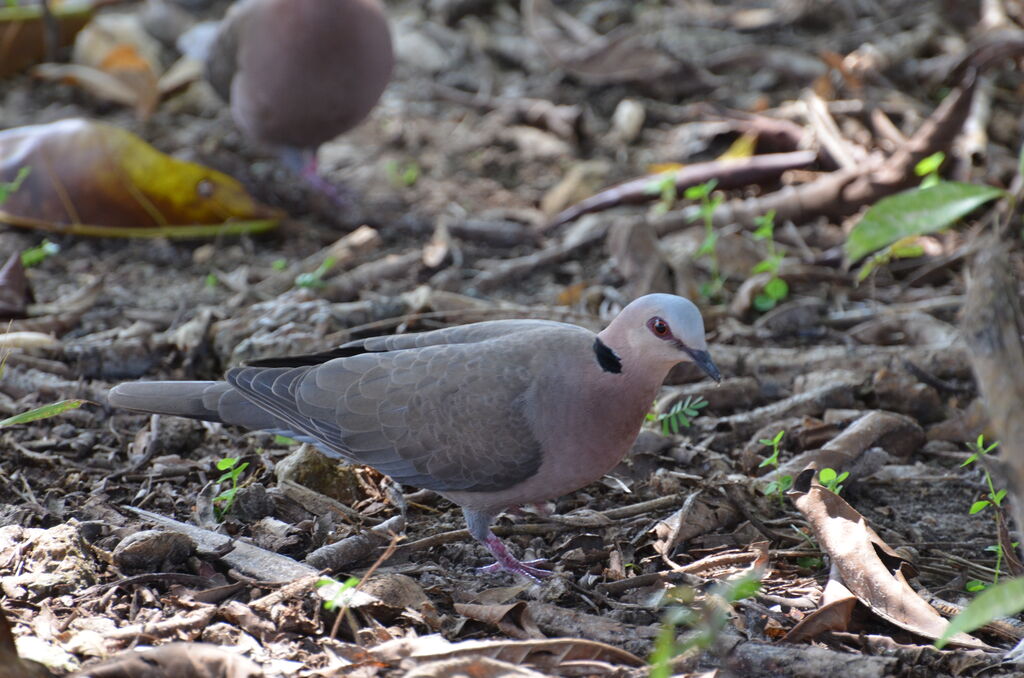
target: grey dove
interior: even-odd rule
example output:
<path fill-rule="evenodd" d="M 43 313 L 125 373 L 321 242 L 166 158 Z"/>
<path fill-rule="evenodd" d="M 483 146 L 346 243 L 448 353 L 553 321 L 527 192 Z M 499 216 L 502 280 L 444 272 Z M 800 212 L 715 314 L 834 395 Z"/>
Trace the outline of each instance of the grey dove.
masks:
<path fill-rule="evenodd" d="M 135 410 L 190 417 L 279 433 L 313 444 L 329 456 L 372 467 L 404 484 L 433 490 L 462 507 L 470 534 L 489 549 L 497 561 L 483 571 L 505 570 L 537 578 L 549 573 L 513 557 L 489 527 L 496 516 L 510 507 L 546 501 L 592 483 L 616 466 L 630 449 L 667 373 L 677 363 L 691 361 L 718 382 L 721 377 L 707 350 L 702 316 L 692 301 L 673 295 L 651 294 L 631 302 L 599 335 L 573 324 L 540 320 L 496 320 L 420 333 L 359 339 L 322 354 L 265 360 L 227 371 L 226 381 L 134 382 L 117 385 L 109 393 L 109 404 Z"/>
<path fill-rule="evenodd" d="M 233 119 L 246 134 L 278 149 L 285 164 L 325 192 L 334 193 L 317 173 L 316 148 L 360 123 L 375 106 L 390 79 L 394 64 L 391 36 L 381 3 L 377 0 L 240 0 L 228 11 L 206 56 L 206 77 L 221 97 L 230 102 Z"/>

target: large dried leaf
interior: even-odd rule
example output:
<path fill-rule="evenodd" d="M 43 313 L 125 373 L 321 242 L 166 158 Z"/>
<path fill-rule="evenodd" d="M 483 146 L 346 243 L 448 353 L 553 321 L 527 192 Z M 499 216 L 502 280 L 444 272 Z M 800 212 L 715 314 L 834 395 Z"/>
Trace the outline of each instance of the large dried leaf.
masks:
<path fill-rule="evenodd" d="M 815 470 L 809 469 L 800 474 L 788 495 L 807 520 L 823 550 L 828 553 L 849 590 L 874 613 L 887 621 L 908 631 L 933 640 L 944 635 L 950 624 L 910 587 L 894 559 L 892 550 L 867 524 L 866 519 L 840 497 L 814 481 Z M 956 633 L 948 641 L 960 647 L 986 649 L 988 645 L 964 633 Z"/>
<path fill-rule="evenodd" d="M 263 232 L 276 226 L 279 214 L 253 199 L 234 178 L 198 164 L 181 161 L 161 153 L 130 132 L 105 124 L 81 119 L 69 119 L 49 124 L 23 127 L 0 132 L 0 182 L 12 180 L 23 167 L 31 170 L 20 187 L 0 208 L 0 221 L 16 226 L 70 234 L 115 237 L 206 237 L 214 235 Z"/>
<path fill-rule="evenodd" d="M 102 99 L 133 107 L 140 119 L 147 119 L 155 110 L 160 97 L 159 79 L 162 72 L 159 43 L 144 29 L 137 13 L 99 15 L 76 36 L 72 64 L 47 63 L 32 69 L 33 76 L 79 86 Z"/>
<path fill-rule="evenodd" d="M 73 675 L 87 676 L 91 678 L 257 678 L 265 675 L 253 661 L 237 653 L 211 644 L 175 642 L 163 646 L 140 651 L 127 651 Z"/>
<path fill-rule="evenodd" d="M 819 608 L 800 620 L 785 636 L 785 642 L 800 642 L 815 638 L 827 631 L 846 631 L 858 598 L 842 582 L 841 576 L 834 562 L 827 581 Z"/>
<path fill-rule="evenodd" d="M 0 77 L 8 76 L 44 59 L 46 51 L 45 30 L 41 9 L 38 3 L 24 6 L 0 6 Z M 64 47 L 71 44 L 77 34 L 90 20 L 94 12 L 93 3 L 82 0 L 70 0 L 59 2 L 51 0 L 50 6 L 58 28 L 57 35 L 58 46 Z"/>
<path fill-rule="evenodd" d="M 486 657 L 515 664 L 532 666 L 542 670 L 554 670 L 564 662 L 583 661 L 599 661 L 635 667 L 644 666 L 644 661 L 628 652 L 604 643 L 577 638 L 562 638 L 543 640 L 468 640 L 452 643 L 437 634 L 412 638 L 404 638 L 385 642 L 369 651 L 372 656 L 385 663 L 397 663 L 406 658 L 418 659 L 422 661 L 469 657 Z"/>

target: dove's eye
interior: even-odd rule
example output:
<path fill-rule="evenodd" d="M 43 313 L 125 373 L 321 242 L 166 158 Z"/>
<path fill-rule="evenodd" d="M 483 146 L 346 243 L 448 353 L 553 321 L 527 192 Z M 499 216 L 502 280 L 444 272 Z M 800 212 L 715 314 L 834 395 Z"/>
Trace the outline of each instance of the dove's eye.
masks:
<path fill-rule="evenodd" d="M 667 338 L 672 336 L 671 330 L 667 322 L 660 317 L 656 316 L 650 319 L 647 323 L 647 326 L 654 335 L 660 338 Z"/>

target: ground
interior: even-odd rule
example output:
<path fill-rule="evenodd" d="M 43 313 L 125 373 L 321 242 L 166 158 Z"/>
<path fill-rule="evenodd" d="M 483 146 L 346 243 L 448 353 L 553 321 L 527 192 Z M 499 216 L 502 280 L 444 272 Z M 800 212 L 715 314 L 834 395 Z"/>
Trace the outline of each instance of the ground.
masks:
<path fill-rule="evenodd" d="M 347 201 L 339 208 L 280 165 L 272 151 L 244 137 L 210 89 L 200 82 L 163 102 L 149 119 L 72 86 L 19 74 L 0 80 L 0 130 L 85 115 L 133 131 L 166 153 L 225 171 L 288 218 L 271 234 L 195 241 L 94 238 L 9 228 L 0 231 L 1 252 L 19 253 L 49 237 L 61 250 L 26 271 L 35 303 L 11 328 L 54 335 L 53 345 L 11 352 L 0 381 L 0 414 L 7 416 L 62 399 L 85 398 L 85 406 L 0 433 L 0 568 L 5 612 L 22 653 L 64 674 L 131 648 L 187 640 L 233 648 L 256 662 L 266 675 L 450 675 L 457 667 L 495 676 L 513 662 L 554 675 L 644 675 L 659 633 L 697 596 L 681 629 L 708 635 L 705 645 L 674 648 L 674 673 L 757 676 L 854 675 L 1020 675 L 1001 655 L 1024 635 L 1018 623 L 975 632 L 990 648 L 933 649 L 922 619 L 893 621 L 890 604 L 846 582 L 859 602 L 847 620 L 798 641 L 782 637 L 818 606 L 836 556 L 802 497 L 825 503 L 831 516 L 847 510 L 807 485 L 785 496 L 766 485 L 813 462 L 850 471 L 841 495 L 853 512 L 847 541 L 881 539 L 914 569 L 908 586 L 948 616 L 1001 573 L 1019 574 L 1016 558 L 997 558 L 992 546 L 1010 543 L 993 506 L 969 513 L 989 492 L 985 468 L 1000 482 L 999 465 L 964 464 L 979 433 L 993 439 L 959 326 L 972 260 L 987 229 L 1004 219 L 1019 233 L 1017 213 L 982 208 L 952 230 L 924 237 L 922 256 L 892 261 L 858 284 L 840 249 L 859 214 L 883 194 L 841 210 L 778 216 L 773 240 L 755 239 L 742 215 L 714 222 L 718 263 L 697 251 L 706 234 L 703 220 L 684 218 L 689 201 L 643 188 L 568 223 L 551 226 L 556 213 L 603 188 L 648 174 L 656 164 L 708 162 L 766 119 L 786 124 L 758 137 L 757 153 L 815 151 L 810 162 L 740 183 L 721 171 L 728 207 L 897 154 L 948 98 L 968 89 L 975 99 L 954 130 L 928 147 L 947 153 L 947 178 L 1010 188 L 1017 170 L 1023 82 L 1012 58 L 987 64 L 977 86 L 957 77 L 957 63 L 1000 30 L 1019 31 L 1022 10 L 1013 2 L 633 3 L 462 2 L 388 3 L 399 59 L 396 75 L 370 120 L 320 149 L 320 169 Z M 544 505 L 506 514 L 495 529 L 521 557 L 547 558 L 554 575 L 542 583 L 476 572 L 490 557 L 464 533 L 459 509 L 431 493 L 393 486 L 373 470 L 334 466 L 270 434 L 110 409 L 104 399 L 111 385 L 136 378 L 213 379 L 244 360 L 323 350 L 357 337 L 422 330 L 499 317 L 546 317 L 600 329 L 628 299 L 651 291 L 683 293 L 699 303 L 707 321 L 710 350 L 726 379 L 719 388 L 692 369 L 673 371 L 654 410 L 664 414 L 688 397 L 709 402 L 674 433 L 651 421 L 624 462 L 601 482 Z M 320 569 L 362 581 L 342 620 L 315 594 L 314 575 L 288 585 L 259 569 L 268 562 L 298 576 Z M 751 269 L 770 254 L 777 247 L 788 292 L 767 312 Z M 598 33 L 636 31 L 617 47 L 552 35 L 562 10 Z M 764 581 L 759 593 L 733 602 L 728 584 L 756 566 Z M 222 500 L 224 459 L 246 463 L 232 505 Z M 214 543 L 219 533 L 262 549 L 234 560 Z M 760 464 L 771 448 L 760 441 L 782 431 L 779 472 Z M 337 262 L 310 287 L 294 286 L 295 274 L 313 272 L 329 255 Z M 1019 234 L 1005 240 L 1019 293 Z M 345 549 L 304 562 L 318 548 L 348 539 Z"/>

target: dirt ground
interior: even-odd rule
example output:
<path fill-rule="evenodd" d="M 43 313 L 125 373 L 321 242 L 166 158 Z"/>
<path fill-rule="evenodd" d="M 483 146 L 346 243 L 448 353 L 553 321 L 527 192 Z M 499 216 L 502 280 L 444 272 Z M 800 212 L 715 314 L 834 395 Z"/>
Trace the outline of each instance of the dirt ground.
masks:
<path fill-rule="evenodd" d="M 929 637 L 887 616 L 886 602 L 861 600 L 845 622 L 798 641 L 784 636 L 819 606 L 832 561 L 795 497 L 767 496 L 766 483 L 802 467 L 852 426 L 881 427 L 843 450 L 848 477 L 841 496 L 913 570 L 908 585 L 946 616 L 971 600 L 967 583 L 997 577 L 993 545 L 1002 544 L 994 508 L 968 513 L 988 491 L 981 463 L 961 468 L 979 432 L 992 440 L 959 326 L 975 244 L 1000 213 L 984 207 L 951 231 L 925 237 L 923 256 L 890 262 L 861 284 L 842 263 L 842 242 L 862 208 L 778 218 L 775 234 L 789 295 L 766 313 L 755 309 L 751 270 L 767 251 L 742 218 L 716 228 L 722 291 L 701 296 L 714 271 L 698 252 L 705 226 L 646 191 L 552 229 L 553 215 L 603 188 L 648 174 L 657 163 L 704 163 L 719 156 L 758 120 L 785 121 L 781 132 L 759 136 L 757 152 L 816 150 L 815 162 L 724 190 L 728 200 L 751 200 L 840 171 L 842 150 L 893 156 L 961 85 L 954 69 L 977 44 L 1003 32 L 1017 36 L 1024 11 L 1019 1 L 565 2 L 438 1 L 388 3 L 399 61 L 394 79 L 367 123 L 320 148 L 321 169 L 350 202 L 340 210 L 278 164 L 273 153 L 244 138 L 212 91 L 201 82 L 163 102 L 149 120 L 72 86 L 17 74 L 0 81 L 0 130 L 85 115 L 133 131 L 164 152 L 237 176 L 254 197 L 289 214 L 284 224 L 266 236 L 190 241 L 84 238 L 5 227 L 0 252 L 17 253 L 50 238 L 61 250 L 26 271 L 36 305 L 11 327 L 52 334 L 54 345 L 11 352 L 0 380 L 0 415 L 8 416 L 67 397 L 90 401 L 77 410 L 0 432 L 0 571 L 3 607 L 22 653 L 63 675 L 130 649 L 187 640 L 230 648 L 256 662 L 265 675 L 644 675 L 666 614 L 696 594 L 693 617 L 678 628 L 710 634 L 705 646 L 678 653 L 671 672 L 686 676 L 1011 676 L 1024 671 L 1003 656 L 1024 634 L 1019 619 L 973 633 L 990 647 L 935 650 Z M 141 378 L 211 379 L 244 360 L 323 350 L 353 338 L 505 317 L 551 318 L 600 329 L 630 298 L 652 291 L 676 292 L 698 301 L 708 322 L 711 352 L 726 378 L 718 389 L 694 370 L 673 371 L 656 407 L 662 413 L 688 397 L 708 400 L 690 426 L 667 436 L 651 423 L 624 462 L 603 481 L 541 507 L 501 517 L 496 530 L 519 556 L 549 559 L 554 576 L 542 583 L 475 572 L 491 560 L 465 533 L 460 511 L 434 494 L 393 486 L 373 470 L 327 466 L 272 435 L 109 409 L 104 394 L 119 381 Z M 1012 57 L 986 67 L 965 120 L 943 142 L 949 178 L 1010 187 L 1018 169 L 1024 80 Z M 600 33 L 635 31 L 620 52 L 585 50 L 547 33 L 560 10 Z M 330 246 L 364 225 L 367 243 L 308 288 L 293 285 L 296 274 L 315 270 Z M 326 561 L 336 580 L 363 580 L 340 621 L 313 583 Z M 761 592 L 725 607 L 717 583 L 746 572 L 761 563 Z M 223 516 L 219 460 L 248 461 L 235 502 Z M 758 466 L 770 449 L 757 441 L 783 430 L 780 471 Z M 1009 262 L 1020 278 L 1019 217 L 1011 212 Z M 204 658 L 200 675 L 248 675 Z M 217 534 L 257 547 L 233 559 Z M 1019 574 L 1015 558 L 1003 559 L 1001 575 Z M 341 555 L 317 550 L 348 539 Z"/>

